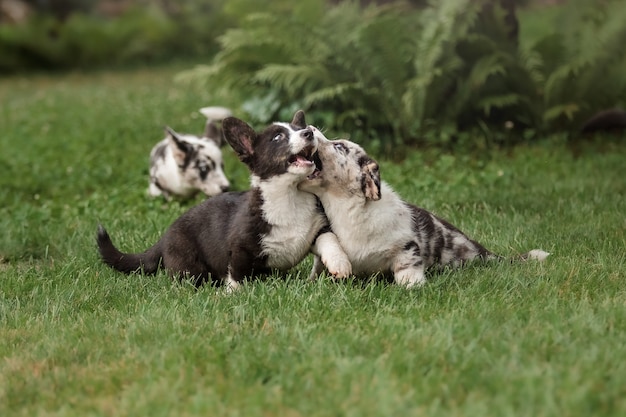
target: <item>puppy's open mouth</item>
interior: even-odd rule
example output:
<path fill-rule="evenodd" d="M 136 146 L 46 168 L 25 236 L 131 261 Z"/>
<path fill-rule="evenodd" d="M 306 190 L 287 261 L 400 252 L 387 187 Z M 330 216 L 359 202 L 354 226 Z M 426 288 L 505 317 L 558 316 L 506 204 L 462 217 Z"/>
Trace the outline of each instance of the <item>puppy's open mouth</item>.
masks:
<path fill-rule="evenodd" d="M 322 172 L 322 163 L 320 158 L 319 157 L 319 152 L 315 152 L 312 156 L 311 161 L 315 164 L 315 168 L 314 172 L 307 177 L 307 178 L 311 180 L 316 178 L 320 176 Z"/>
<path fill-rule="evenodd" d="M 315 151 L 315 146 L 308 146 L 297 154 L 291 156 L 288 160 L 289 164 L 302 167 L 309 167 L 315 164 L 312 158 Z"/>

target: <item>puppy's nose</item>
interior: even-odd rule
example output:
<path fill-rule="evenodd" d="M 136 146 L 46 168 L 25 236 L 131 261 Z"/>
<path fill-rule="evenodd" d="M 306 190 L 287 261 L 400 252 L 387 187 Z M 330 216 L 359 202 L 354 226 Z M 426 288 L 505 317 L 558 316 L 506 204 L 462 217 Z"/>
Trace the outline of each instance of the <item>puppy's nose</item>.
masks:
<path fill-rule="evenodd" d="M 310 142 L 313 138 L 313 133 L 312 129 L 308 128 L 307 128 L 301 133 L 301 137 L 306 140 Z"/>
<path fill-rule="evenodd" d="M 230 188 L 229 185 L 224 185 L 220 187 L 222 192 L 226 192 L 229 191 Z"/>

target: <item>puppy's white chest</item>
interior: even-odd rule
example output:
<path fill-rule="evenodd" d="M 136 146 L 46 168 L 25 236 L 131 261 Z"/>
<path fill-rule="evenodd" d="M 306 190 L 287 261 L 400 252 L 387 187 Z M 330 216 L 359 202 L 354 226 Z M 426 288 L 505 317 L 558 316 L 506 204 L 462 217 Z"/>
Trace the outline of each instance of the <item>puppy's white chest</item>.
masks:
<path fill-rule="evenodd" d="M 331 228 L 339 238 L 341 245 L 348 256 L 352 265 L 353 272 L 358 275 L 369 274 L 377 272 L 385 272 L 392 269 L 395 258 L 405 245 L 413 239 L 413 234 L 411 224 L 411 215 L 404 205 L 392 194 L 388 192 L 387 197 L 375 202 L 371 202 L 365 207 L 358 207 L 353 210 L 334 206 L 332 212 L 328 212 L 332 222 Z"/>
<path fill-rule="evenodd" d="M 308 253 L 318 231 L 326 222 L 325 217 L 317 211 L 315 198 L 309 194 L 299 192 L 284 201 L 290 201 L 286 206 L 275 200 L 263 205 L 264 216 L 271 228 L 269 233 L 262 237 L 263 254 L 268 256 L 268 266 L 273 268 L 288 269 L 300 262 Z"/>
<path fill-rule="evenodd" d="M 289 269 L 299 262 L 309 252 L 312 242 L 314 236 L 312 232 L 313 229 L 304 225 L 295 225 L 291 227 L 285 226 L 274 226 L 271 232 L 264 236 L 263 241 L 263 253 L 268 256 L 268 266 L 280 269 Z M 311 221 L 308 225 L 311 226 Z"/>

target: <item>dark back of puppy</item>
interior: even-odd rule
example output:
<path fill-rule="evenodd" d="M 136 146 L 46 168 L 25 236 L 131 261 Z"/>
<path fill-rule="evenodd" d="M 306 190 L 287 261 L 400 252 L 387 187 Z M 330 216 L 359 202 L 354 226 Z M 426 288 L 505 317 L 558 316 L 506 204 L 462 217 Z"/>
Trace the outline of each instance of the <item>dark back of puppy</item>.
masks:
<path fill-rule="evenodd" d="M 107 232 L 101 225 L 98 230 L 97 241 L 102 260 L 111 267 L 121 272 L 130 273 L 142 271 L 147 274 L 155 274 L 161 265 L 177 278 L 182 279 L 193 277 L 195 285 L 200 285 L 212 277 L 216 279 L 227 274 L 229 258 L 229 249 L 226 242 L 229 235 L 237 234 L 243 247 L 250 247 L 256 244 L 254 236 L 249 233 L 239 233 L 238 229 L 245 229 L 245 222 L 238 223 L 248 210 L 250 195 L 246 192 L 229 192 L 214 197 L 194 207 L 180 217 L 171 225 L 158 242 L 144 252 L 138 253 L 123 253 L 114 246 Z"/>

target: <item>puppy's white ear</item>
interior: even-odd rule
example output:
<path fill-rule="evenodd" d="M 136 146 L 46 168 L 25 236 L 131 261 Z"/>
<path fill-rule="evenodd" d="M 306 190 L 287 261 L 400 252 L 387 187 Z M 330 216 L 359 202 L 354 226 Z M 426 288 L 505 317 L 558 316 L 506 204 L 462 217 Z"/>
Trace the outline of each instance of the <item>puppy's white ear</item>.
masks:
<path fill-rule="evenodd" d="M 298 110 L 294 115 L 293 119 L 291 123 L 291 124 L 299 129 L 305 129 L 307 126 L 305 120 L 305 115 L 303 110 Z"/>
<path fill-rule="evenodd" d="M 380 200 L 381 196 L 380 177 L 379 166 L 376 161 L 369 158 L 366 158 L 360 161 L 362 176 L 361 180 L 362 190 L 367 200 L 374 200 L 372 201 Z"/>
<path fill-rule="evenodd" d="M 234 117 L 227 117 L 222 121 L 222 126 L 224 137 L 234 150 L 242 162 L 245 162 L 251 158 L 254 153 L 254 149 L 253 144 L 256 138 L 256 133 L 248 124 L 241 120 Z"/>

